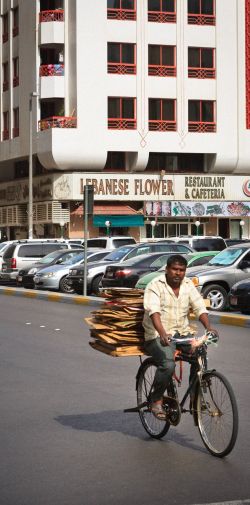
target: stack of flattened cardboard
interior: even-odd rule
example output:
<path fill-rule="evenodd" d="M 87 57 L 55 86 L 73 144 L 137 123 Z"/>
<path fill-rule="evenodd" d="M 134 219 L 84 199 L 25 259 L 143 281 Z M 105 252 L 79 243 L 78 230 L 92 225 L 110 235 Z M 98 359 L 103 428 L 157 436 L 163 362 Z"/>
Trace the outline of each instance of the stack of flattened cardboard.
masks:
<path fill-rule="evenodd" d="M 90 343 L 91 347 L 99 351 L 112 356 L 120 356 L 143 355 L 144 330 L 142 326 L 143 312 L 144 314 L 143 303 L 143 297 L 144 291 L 139 289 L 119 288 L 111 288 L 105 290 L 102 295 L 105 299 L 103 305 L 97 310 L 91 313 L 91 318 L 84 319 L 90 327 L 90 334 L 93 339 Z"/>

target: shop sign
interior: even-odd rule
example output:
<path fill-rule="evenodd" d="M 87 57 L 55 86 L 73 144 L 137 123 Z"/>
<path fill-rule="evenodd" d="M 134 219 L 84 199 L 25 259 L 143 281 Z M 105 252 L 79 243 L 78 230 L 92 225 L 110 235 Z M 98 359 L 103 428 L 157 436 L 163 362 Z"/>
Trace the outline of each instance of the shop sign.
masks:
<path fill-rule="evenodd" d="M 24 203 L 28 203 L 29 193 L 29 186 L 27 178 L 26 180 L 22 180 L 5 183 L 0 183 L 0 199 L 1 205 L 11 205 Z M 34 201 L 52 200 L 52 185 L 53 181 L 52 177 L 43 177 L 39 178 L 33 178 L 33 197 Z"/>
<path fill-rule="evenodd" d="M 242 202 L 240 201 L 234 202 L 194 202 L 176 201 L 170 202 L 145 202 L 144 207 L 144 215 L 154 217 L 211 217 L 239 217 L 250 216 L 250 202 Z"/>

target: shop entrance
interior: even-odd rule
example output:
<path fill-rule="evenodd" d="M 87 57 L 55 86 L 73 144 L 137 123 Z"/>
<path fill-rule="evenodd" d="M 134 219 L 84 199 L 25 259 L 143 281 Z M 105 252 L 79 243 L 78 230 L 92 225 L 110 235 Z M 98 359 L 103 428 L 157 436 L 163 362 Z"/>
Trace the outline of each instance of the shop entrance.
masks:
<path fill-rule="evenodd" d="M 229 219 L 226 219 L 222 218 L 224 219 L 219 219 L 218 227 L 219 235 L 220 236 L 224 238 L 229 238 L 230 236 L 230 230 L 229 223 Z"/>

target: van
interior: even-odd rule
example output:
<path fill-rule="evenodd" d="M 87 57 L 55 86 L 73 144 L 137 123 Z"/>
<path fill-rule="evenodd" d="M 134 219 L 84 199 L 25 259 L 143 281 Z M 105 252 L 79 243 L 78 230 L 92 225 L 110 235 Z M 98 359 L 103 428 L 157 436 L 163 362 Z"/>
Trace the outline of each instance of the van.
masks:
<path fill-rule="evenodd" d="M 226 242 L 225 241 L 222 237 L 218 236 L 182 236 L 180 237 L 175 237 L 172 239 L 176 242 L 189 245 L 196 251 L 220 251 L 226 248 L 227 246 Z"/>
<path fill-rule="evenodd" d="M 70 244 L 63 240 L 49 239 L 29 239 L 23 240 L 15 241 L 6 248 L 3 254 L 2 261 L 2 269 L 0 273 L 0 279 L 4 281 L 15 281 L 19 270 L 22 268 L 28 267 L 51 252 L 60 249 L 71 248 Z"/>
<path fill-rule="evenodd" d="M 129 236 L 115 236 L 107 237 L 109 236 L 105 237 L 99 237 L 91 238 L 87 239 L 87 247 L 95 248 L 114 249 L 119 248 L 119 247 L 133 244 L 137 244 L 134 238 Z"/>

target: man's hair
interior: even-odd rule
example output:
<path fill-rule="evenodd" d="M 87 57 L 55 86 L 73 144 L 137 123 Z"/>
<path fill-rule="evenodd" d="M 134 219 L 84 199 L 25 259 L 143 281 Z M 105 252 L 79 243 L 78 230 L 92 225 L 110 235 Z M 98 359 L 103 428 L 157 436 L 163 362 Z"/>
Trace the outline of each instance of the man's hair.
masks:
<path fill-rule="evenodd" d="M 187 261 L 185 257 L 179 254 L 174 254 L 170 256 L 169 256 L 167 260 L 166 266 L 169 267 L 170 267 L 175 263 L 179 263 L 179 264 L 184 266 L 187 267 Z"/>

